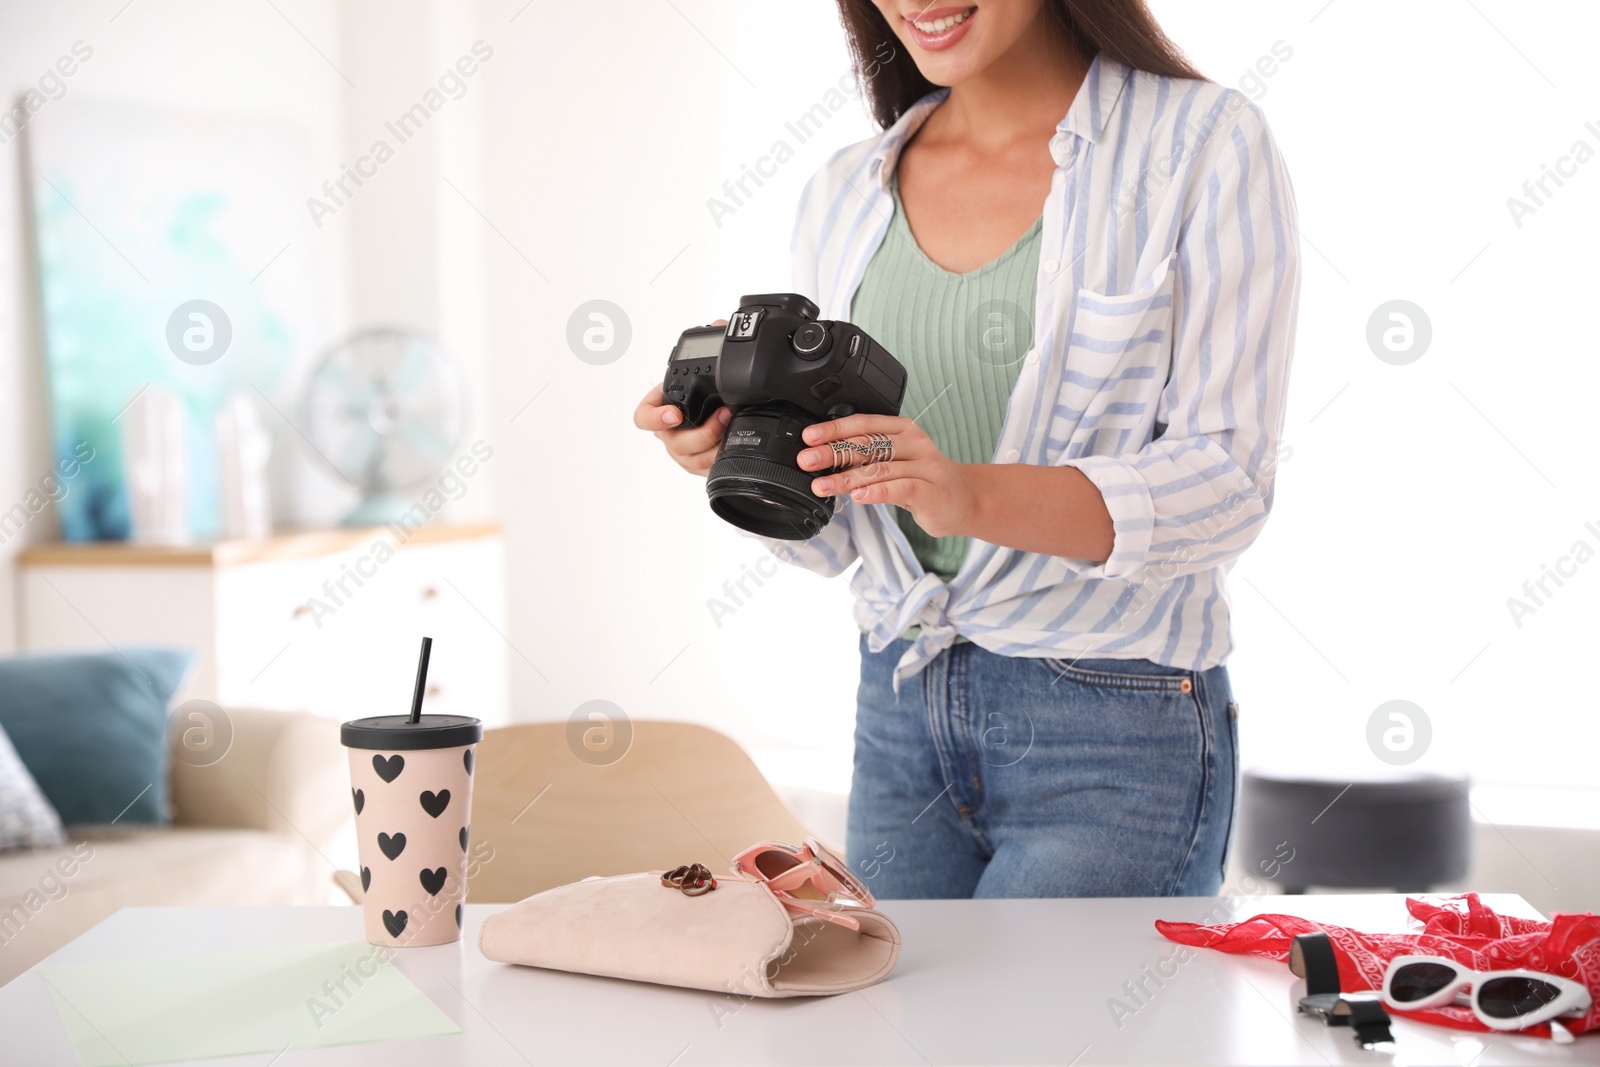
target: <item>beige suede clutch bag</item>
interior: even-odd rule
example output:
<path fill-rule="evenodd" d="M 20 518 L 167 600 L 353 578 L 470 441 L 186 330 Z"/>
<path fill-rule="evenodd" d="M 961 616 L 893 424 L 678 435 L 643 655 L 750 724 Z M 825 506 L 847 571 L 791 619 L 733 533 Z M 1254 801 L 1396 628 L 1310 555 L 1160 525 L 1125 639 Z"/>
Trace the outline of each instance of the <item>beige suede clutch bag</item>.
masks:
<path fill-rule="evenodd" d="M 664 884 L 661 872 L 587 879 L 536 894 L 490 917 L 480 929 L 479 949 L 487 958 L 501 962 L 750 996 L 783 997 L 837 994 L 872 985 L 891 973 L 900 954 L 901 936 L 891 919 L 872 908 L 797 901 L 758 877 L 716 876 L 716 889 L 691 895 Z"/>

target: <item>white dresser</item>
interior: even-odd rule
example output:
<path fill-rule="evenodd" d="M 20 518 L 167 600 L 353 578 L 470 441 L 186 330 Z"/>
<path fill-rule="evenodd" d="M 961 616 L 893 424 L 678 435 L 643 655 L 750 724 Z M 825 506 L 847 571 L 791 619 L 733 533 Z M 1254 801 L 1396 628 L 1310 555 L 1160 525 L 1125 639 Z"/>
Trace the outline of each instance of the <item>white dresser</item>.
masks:
<path fill-rule="evenodd" d="M 386 528 L 319 531 L 193 547 L 169 548 L 106 543 L 34 545 L 18 556 L 18 629 L 21 649 L 31 652 L 154 644 L 192 648 L 197 661 L 178 699 L 202 698 L 227 706 L 307 710 L 339 719 L 404 712 L 409 705 L 420 637 L 434 637 L 426 707 L 429 712 L 474 715 L 490 726 L 509 723 L 503 539 L 497 524 L 426 526 L 402 539 Z"/>

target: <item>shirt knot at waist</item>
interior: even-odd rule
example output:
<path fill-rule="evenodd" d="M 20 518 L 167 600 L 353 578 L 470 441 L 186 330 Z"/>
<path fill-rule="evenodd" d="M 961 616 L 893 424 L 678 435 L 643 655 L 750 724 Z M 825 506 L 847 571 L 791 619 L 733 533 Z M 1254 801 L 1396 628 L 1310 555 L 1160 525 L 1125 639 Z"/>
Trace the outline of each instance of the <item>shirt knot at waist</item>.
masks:
<path fill-rule="evenodd" d="M 955 642 L 959 632 L 946 613 L 951 589 L 935 574 L 924 574 L 893 604 L 881 614 L 868 632 L 868 645 L 873 652 L 880 652 L 914 625 L 920 632 L 897 664 L 894 679 L 894 691 L 898 693 L 901 682 L 919 672 Z"/>

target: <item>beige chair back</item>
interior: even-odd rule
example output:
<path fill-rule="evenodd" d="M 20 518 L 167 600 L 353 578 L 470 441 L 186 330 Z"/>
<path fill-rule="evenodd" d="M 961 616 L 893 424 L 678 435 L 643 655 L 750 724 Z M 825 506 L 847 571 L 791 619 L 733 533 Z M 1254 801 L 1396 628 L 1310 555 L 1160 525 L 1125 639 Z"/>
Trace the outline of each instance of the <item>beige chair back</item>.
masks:
<path fill-rule="evenodd" d="M 570 747 L 568 722 L 522 724 L 487 731 L 476 757 L 469 868 L 469 899 L 476 903 L 506 903 L 593 875 L 613 875 L 703 862 L 718 874 L 727 870 L 735 853 L 765 838 L 798 843 L 809 833 L 777 796 L 746 753 L 726 735 L 701 725 L 662 721 L 634 721 L 630 748 L 612 763 L 586 762 Z"/>

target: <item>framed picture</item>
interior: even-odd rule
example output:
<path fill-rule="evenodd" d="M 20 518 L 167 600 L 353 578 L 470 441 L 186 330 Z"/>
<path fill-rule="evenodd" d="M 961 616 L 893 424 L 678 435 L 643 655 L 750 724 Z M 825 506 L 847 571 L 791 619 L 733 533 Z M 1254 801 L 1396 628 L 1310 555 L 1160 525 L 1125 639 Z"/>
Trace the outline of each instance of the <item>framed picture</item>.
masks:
<path fill-rule="evenodd" d="M 129 533 L 129 498 L 120 422 L 144 393 L 169 394 L 178 399 L 185 424 L 185 524 L 192 540 L 215 538 L 219 521 L 219 461 L 214 419 L 229 398 L 242 393 L 262 406 L 262 420 L 282 436 L 281 418 L 294 409 L 292 389 L 317 348 L 327 342 L 321 241 L 335 238 L 311 226 L 304 205 L 312 183 L 300 132 L 267 120 L 197 115 L 127 105 L 66 100 L 37 115 L 25 129 L 53 449 L 58 459 L 93 451 L 58 506 L 63 540 L 123 540 Z"/>

